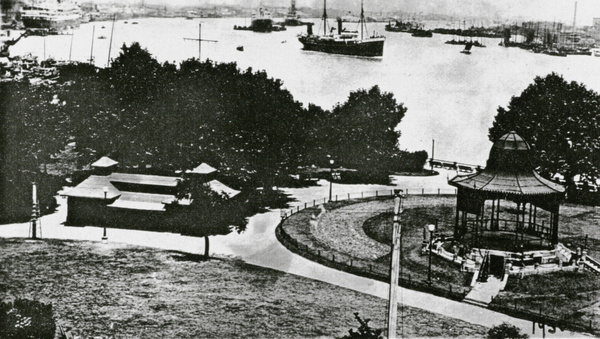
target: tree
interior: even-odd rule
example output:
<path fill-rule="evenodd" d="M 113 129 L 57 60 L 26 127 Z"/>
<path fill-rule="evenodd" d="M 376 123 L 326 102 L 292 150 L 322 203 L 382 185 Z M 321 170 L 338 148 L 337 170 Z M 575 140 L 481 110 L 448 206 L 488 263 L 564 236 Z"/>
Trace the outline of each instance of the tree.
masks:
<path fill-rule="evenodd" d="M 349 334 L 341 338 L 343 339 L 381 339 L 383 338 L 381 329 L 372 329 L 369 325 L 370 319 L 366 319 L 364 320 L 360 317 L 358 312 L 354 312 L 355 319 L 361 324 L 356 332 L 352 329 L 348 330 Z"/>
<path fill-rule="evenodd" d="M 225 235 L 230 233 L 234 230 L 239 233 L 245 230 L 247 223 L 244 205 L 238 200 L 230 200 L 225 195 L 217 193 L 211 189 L 209 185 L 198 180 L 190 178 L 184 181 L 181 189 L 177 196 L 178 199 L 189 199 L 192 203 L 188 206 L 174 206 L 172 213 L 172 223 L 181 230 L 181 234 L 200 237 L 204 237 L 205 241 L 205 251 L 204 256 L 209 259 L 209 237 L 216 235 Z"/>
<path fill-rule="evenodd" d="M 350 93 L 349 99 L 345 103 L 336 106 L 330 114 L 321 131 L 322 135 L 327 136 L 323 148 L 342 165 L 367 171 L 380 171 L 389 172 L 392 159 L 399 151 L 398 144 L 400 133 L 397 129 L 406 112 L 406 108 L 397 103 L 392 93 L 382 92 L 377 85 L 367 91 L 363 89 Z"/>
<path fill-rule="evenodd" d="M 505 322 L 495 326 L 490 329 L 487 334 L 486 339 L 526 339 L 530 337 L 527 334 L 521 333 L 519 328 L 513 325 L 512 325 Z"/>
<path fill-rule="evenodd" d="M 498 113 L 492 126 L 489 131 L 489 139 L 494 141 L 504 134 L 514 130 L 529 143 L 532 149 L 541 173 L 547 177 L 558 173 L 564 176 L 569 187 L 573 186 L 574 176 L 578 174 L 589 180 L 594 180 L 599 177 L 600 161 L 600 97 L 596 92 L 589 90 L 582 84 L 566 81 L 559 75 L 552 73 L 543 78 L 539 77 L 518 96 L 512 98 L 507 108 L 499 107 Z"/>

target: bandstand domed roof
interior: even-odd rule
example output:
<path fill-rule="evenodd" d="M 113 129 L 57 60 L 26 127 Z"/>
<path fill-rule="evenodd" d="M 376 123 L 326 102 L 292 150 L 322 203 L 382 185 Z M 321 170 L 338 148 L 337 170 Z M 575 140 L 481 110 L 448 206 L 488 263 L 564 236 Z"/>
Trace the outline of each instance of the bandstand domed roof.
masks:
<path fill-rule="evenodd" d="M 542 177 L 535 171 L 532 163 L 530 147 L 526 141 L 515 132 L 511 131 L 498 139 L 492 146 L 486 167 L 482 172 L 466 176 L 458 176 L 448 181 L 450 185 L 460 188 L 485 192 L 522 196 L 533 195 L 564 194 L 565 190 L 563 186 Z"/>

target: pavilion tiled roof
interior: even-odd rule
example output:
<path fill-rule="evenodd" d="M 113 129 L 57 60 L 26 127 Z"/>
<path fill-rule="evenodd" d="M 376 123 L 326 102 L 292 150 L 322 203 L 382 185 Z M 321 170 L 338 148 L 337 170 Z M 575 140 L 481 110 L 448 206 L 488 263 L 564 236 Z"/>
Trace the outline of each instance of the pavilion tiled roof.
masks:
<path fill-rule="evenodd" d="M 170 203 L 176 199 L 174 195 L 158 194 L 134 192 L 122 192 L 120 197 L 108 206 L 114 208 L 118 208 L 153 211 L 165 211 L 165 204 Z"/>
<path fill-rule="evenodd" d="M 538 195 L 561 194 L 565 192 L 564 186 L 541 177 L 532 167 L 531 162 L 530 148 L 526 141 L 513 131 L 504 135 L 496 141 L 492 147 L 486 168 L 481 172 L 466 176 L 458 176 L 449 180 L 449 184 L 456 187 L 470 189 L 484 192 L 499 193 L 523 196 L 526 195 Z"/>
<path fill-rule="evenodd" d="M 108 180 L 112 182 L 145 185 L 159 186 L 176 187 L 181 178 L 177 177 L 164 176 L 152 175 L 134 174 L 126 173 L 113 173 L 107 176 Z"/>
<path fill-rule="evenodd" d="M 504 172 L 488 171 L 484 170 L 483 172 L 465 176 L 458 176 L 450 180 L 449 184 L 454 186 L 490 192 L 499 193 L 521 195 L 540 195 L 564 193 L 565 189 L 562 185 L 555 183 L 542 177 L 536 172 L 532 170 L 529 172 L 511 172 L 513 173 Z"/>
<path fill-rule="evenodd" d="M 76 186 L 68 190 L 64 193 L 64 196 L 71 197 L 89 198 L 96 199 L 104 199 L 104 189 L 106 186 L 107 190 L 106 199 L 113 199 L 119 196 L 122 193 L 110 183 L 107 176 L 102 176 L 92 175 Z"/>

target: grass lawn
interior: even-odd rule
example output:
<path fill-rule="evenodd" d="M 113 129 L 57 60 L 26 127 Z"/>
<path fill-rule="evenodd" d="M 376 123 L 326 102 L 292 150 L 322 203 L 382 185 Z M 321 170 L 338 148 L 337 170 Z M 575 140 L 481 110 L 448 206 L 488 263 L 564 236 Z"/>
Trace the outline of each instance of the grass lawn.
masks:
<path fill-rule="evenodd" d="M 73 334 L 86 337 L 112 334 L 109 324 L 114 323 L 119 337 L 136 338 L 231 338 L 246 337 L 257 338 L 338 337 L 346 334 L 349 329 L 359 327 L 352 314 L 357 311 L 364 318 L 370 318 L 372 327 L 384 327 L 387 314 L 387 301 L 328 284 L 246 264 L 233 258 L 221 258 L 205 261 L 195 255 L 117 244 L 50 240 L 30 241 L 19 239 L 0 239 L 0 300 L 22 297 L 52 303 L 57 324 L 72 329 Z M 486 328 L 409 307 L 404 310 L 404 335 L 410 337 L 483 337 Z"/>
<path fill-rule="evenodd" d="M 600 280 L 597 275 L 585 272 L 559 272 L 554 274 L 525 277 L 522 281 L 515 277 L 510 278 L 506 290 L 495 299 L 495 303 L 532 311 L 537 313 L 541 309 L 543 313 L 555 317 L 563 317 L 589 326 L 591 319 L 593 328 L 600 328 Z M 364 249 L 354 247 L 343 249 L 350 243 L 346 240 L 358 232 L 342 232 L 340 228 L 357 228 L 357 224 L 361 224 L 365 234 L 383 246 L 378 253 L 382 255 L 376 261 L 389 263 L 389 245 L 391 237 L 392 219 L 392 200 L 375 200 L 341 207 L 330 211 L 328 216 L 320 217 L 318 238 L 328 246 L 349 254 L 372 253 L 377 245 Z M 426 279 L 428 268 L 428 257 L 420 253 L 424 225 L 438 221 L 438 231 L 447 234 L 452 234 L 455 211 L 455 197 L 417 196 L 410 196 L 404 199 L 404 212 L 402 216 L 403 250 L 403 264 L 404 275 L 411 274 L 414 279 Z M 573 248 L 584 245 L 586 233 L 589 253 L 596 258 L 600 258 L 600 230 L 593 219 L 595 212 L 593 207 L 565 204 L 561 208 L 559 240 Z M 470 278 L 449 263 L 434 256 L 432 262 L 433 270 L 432 275 L 434 280 L 444 281 L 454 285 L 462 285 Z M 501 217 L 508 219 L 512 209 L 507 202 L 501 210 Z M 362 244 L 355 240 L 351 245 Z M 322 223 L 335 223 L 335 225 L 327 225 Z"/>

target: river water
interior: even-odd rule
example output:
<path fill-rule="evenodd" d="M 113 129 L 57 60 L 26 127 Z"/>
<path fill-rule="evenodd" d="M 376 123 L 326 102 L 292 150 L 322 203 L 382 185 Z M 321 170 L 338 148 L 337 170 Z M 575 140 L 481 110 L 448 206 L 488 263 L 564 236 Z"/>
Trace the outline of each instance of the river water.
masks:
<path fill-rule="evenodd" d="M 201 57 L 221 62 L 236 62 L 242 69 L 266 70 L 269 76 L 281 79 L 295 99 L 305 104 L 314 103 L 327 109 L 345 101 L 351 91 L 378 85 L 385 91 L 393 92 L 396 99 L 407 107 L 407 113 L 399 128 L 403 132 L 399 142 L 402 149 L 431 151 L 432 139 L 435 139 L 435 158 L 475 164 L 485 164 L 491 145 L 487 136 L 498 107 L 507 105 L 512 95 L 518 95 L 532 82 L 535 76 L 544 76 L 553 71 L 563 75 L 566 80 L 581 82 L 591 89 L 600 91 L 600 58 L 585 56 L 553 57 L 513 48 L 509 49 L 497 46 L 499 39 L 485 39 L 486 48 L 474 48 L 471 56 L 458 53 L 463 47 L 443 44 L 453 36 L 435 34 L 433 38 L 414 38 L 404 33 L 384 32 L 384 23 L 369 24 L 368 28 L 384 34 L 387 38 L 383 57 L 375 59 L 327 54 L 302 50 L 296 36 L 307 27 L 290 27 L 285 32 L 259 33 L 232 30 L 234 25 L 250 25 L 249 19 L 239 18 L 188 20 L 181 18 L 149 18 L 135 19 L 138 24 L 115 21 L 111 58 L 116 57 L 123 43 L 138 42 L 160 61 L 179 61 L 192 57 L 198 57 L 198 43 L 183 38 L 198 38 L 200 22 L 203 39 L 218 40 L 202 44 Z M 59 59 L 87 60 L 93 54 L 97 66 L 105 67 L 107 63 L 112 22 L 92 22 L 75 29 L 73 36 L 28 37 L 11 48 L 12 56 L 27 53 Z M 244 52 L 237 51 L 236 46 L 244 46 Z M 347 28 L 354 29 L 357 24 L 347 24 Z M 313 28 L 319 32 L 319 22 Z M 107 39 L 96 39 L 102 35 Z"/>

